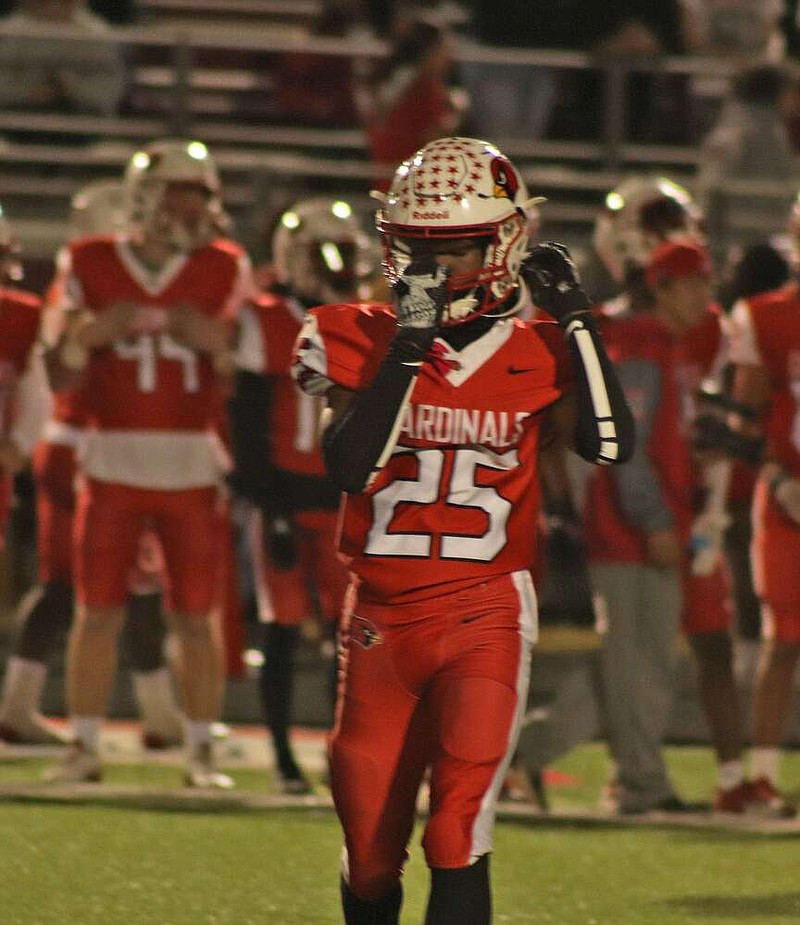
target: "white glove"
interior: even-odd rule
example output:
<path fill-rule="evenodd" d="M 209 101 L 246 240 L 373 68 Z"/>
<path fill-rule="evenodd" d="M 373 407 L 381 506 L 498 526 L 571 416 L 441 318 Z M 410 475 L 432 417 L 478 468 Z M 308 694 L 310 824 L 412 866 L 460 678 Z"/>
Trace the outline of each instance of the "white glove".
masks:
<path fill-rule="evenodd" d="M 394 284 L 393 291 L 395 312 L 401 327 L 420 329 L 438 329 L 445 309 L 449 301 L 448 286 L 449 268 L 437 265 L 432 261 L 418 261 L 410 263 L 398 281 Z"/>
<path fill-rule="evenodd" d="M 784 476 L 775 480 L 771 483 L 773 496 L 785 515 L 800 527 L 800 478 Z"/>

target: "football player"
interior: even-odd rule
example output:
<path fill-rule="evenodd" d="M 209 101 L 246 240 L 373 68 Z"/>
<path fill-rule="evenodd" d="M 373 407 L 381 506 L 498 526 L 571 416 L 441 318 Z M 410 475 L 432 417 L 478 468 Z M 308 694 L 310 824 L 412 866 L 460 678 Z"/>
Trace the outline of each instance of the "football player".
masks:
<path fill-rule="evenodd" d="M 5 216 L 0 208 L 0 343 L 0 548 L 4 545 L 13 488 L 13 477 L 27 462 L 49 411 L 50 398 L 40 352 L 37 347 L 41 308 L 39 297 L 18 287 L 23 277 L 19 245 Z"/>
<path fill-rule="evenodd" d="M 756 680 L 750 772 L 760 803 L 778 815 L 794 815 L 795 807 L 779 791 L 779 756 L 792 696 L 794 674 L 800 652 L 800 592 L 796 575 L 800 558 L 800 389 L 800 338 L 798 286 L 796 282 L 773 292 L 738 301 L 734 307 L 730 358 L 736 364 L 732 397 L 740 406 L 730 419 L 735 439 L 733 449 L 744 449 L 748 456 L 754 441 L 763 440 L 766 448 L 753 502 L 753 571 L 762 609 L 762 655 Z M 793 218 L 792 231 L 798 229 Z"/>
<path fill-rule="evenodd" d="M 234 488 L 257 508 L 252 545 L 259 615 L 264 624 L 263 657 L 260 679 L 262 703 L 275 754 L 277 787 L 287 793 L 305 793 L 312 789 L 294 757 L 289 738 L 294 653 L 299 639 L 300 624 L 319 609 L 322 619 L 332 625 L 340 614 L 347 583 L 347 567 L 337 558 L 335 537 L 340 490 L 326 475 L 319 442 L 319 422 L 322 399 L 302 393 L 291 378 L 292 349 L 308 308 L 332 300 L 358 301 L 375 267 L 372 251 L 352 205 L 342 198 L 318 197 L 301 200 L 285 211 L 278 221 L 272 240 L 274 286 L 242 311 L 237 358 L 237 385 L 230 407 L 235 462 Z"/>
<path fill-rule="evenodd" d="M 323 452 L 329 474 L 343 491 L 339 547 L 353 574 L 343 618 L 343 668 L 330 756 L 332 793 L 344 832 L 342 902 L 347 925 L 397 923 L 402 899 L 401 877 L 422 775 L 430 774 L 430 810 L 422 843 L 431 876 L 426 925 L 486 925 L 490 920 L 489 856 L 495 804 L 513 751 L 527 691 L 529 652 L 535 636 L 536 608 L 531 578 L 538 510 L 537 449 L 548 427 L 588 461 L 609 466 L 625 461 L 632 448 L 632 419 L 592 321 L 591 308 L 566 249 L 557 244 L 538 245 L 526 257 L 529 196 L 519 172 L 491 142 L 454 136 L 429 143 L 398 168 L 376 217 L 385 248 L 385 274 L 392 287 L 391 304 L 333 304 L 312 309 L 296 343 L 295 377 L 305 392 L 327 400 Z M 531 300 L 558 321 L 523 322 L 515 316 L 528 297 L 520 275 L 524 258 Z"/>
<path fill-rule="evenodd" d="M 85 422 L 82 394 L 78 391 L 55 395 L 52 412 L 32 456 L 36 486 L 38 587 L 24 599 L 16 621 L 19 628 L 12 653 L 7 661 L 0 710 L 0 738 L 10 742 L 30 744 L 63 744 L 67 737 L 39 714 L 41 696 L 46 677 L 48 656 L 72 621 L 73 606 L 71 553 L 76 465 Z M 182 723 L 163 656 L 163 626 L 160 557 L 153 553 L 154 534 L 145 532 L 142 537 L 142 550 L 130 582 L 129 617 L 125 625 L 125 642 L 132 665 L 133 690 L 143 719 L 142 742 L 147 748 L 162 748 L 182 741 Z M 73 195 L 68 230 L 68 240 L 118 229 L 124 189 L 121 181 L 103 180 L 90 183 Z M 55 293 L 48 294 L 47 302 L 57 301 Z"/>
<path fill-rule="evenodd" d="M 614 478 L 614 490 L 601 474 L 589 494 L 594 583 L 608 612 L 602 649 L 610 744 L 617 768 L 605 801 L 624 812 L 640 812 L 654 807 L 677 812 L 694 809 L 674 795 L 660 748 L 671 702 L 674 637 L 681 619 L 696 660 L 699 687 L 718 761 L 718 779 L 714 805 L 719 812 L 743 812 L 752 792 L 744 777 L 742 715 L 733 667 L 729 578 L 720 554 L 728 518 L 725 510 L 731 474 L 727 461 L 703 465 L 686 454 L 697 411 L 695 397 L 703 381 L 716 375 L 724 360 L 720 309 L 713 304 L 709 258 L 702 246 L 703 218 L 686 190 L 664 177 L 631 177 L 610 193 L 595 225 L 594 245 L 613 278 L 623 287 L 620 296 L 602 307 L 605 337 L 616 344 L 613 353 L 625 366 L 623 381 L 640 417 L 639 447 L 632 464 Z M 678 421 L 660 396 L 671 379 L 677 379 Z M 643 537 L 671 537 L 671 563 L 660 561 L 666 549 L 650 548 Z M 637 584 L 627 579 L 636 569 L 651 580 Z M 682 500 L 674 479 L 681 471 L 686 479 Z M 647 692 L 630 696 L 646 675 Z M 685 519 L 694 520 L 690 533 L 696 555 L 690 548 Z M 667 428 L 675 429 L 676 442 L 662 439 Z M 651 588 L 654 598 L 642 597 L 645 587 Z M 706 299 L 705 311 L 699 311 L 698 300 Z M 652 340 L 653 326 L 662 332 Z M 638 530 L 638 542 L 629 542 Z"/>
<path fill-rule="evenodd" d="M 220 179 L 208 148 L 200 141 L 161 140 L 134 153 L 126 171 L 126 234 L 93 236 L 71 243 L 61 255 L 57 288 L 64 329 L 50 355 L 51 379 L 57 389 L 83 388 L 89 422 L 76 515 L 74 564 L 77 611 L 70 638 L 67 667 L 68 705 L 76 740 L 52 775 L 56 780 L 94 780 L 102 774 L 97 749 L 100 729 L 115 671 L 116 642 L 123 622 L 128 576 L 143 528 L 154 530 L 162 547 L 173 609 L 172 624 L 179 646 L 188 756 L 185 780 L 189 786 L 230 787 L 233 781 L 215 769 L 211 745 L 212 724 L 221 710 L 222 668 L 212 612 L 217 584 L 219 482 L 225 465 L 216 431 L 224 392 L 233 372 L 232 329 L 240 303 L 251 291 L 249 262 L 241 247 L 226 237 L 228 224 L 222 205 Z"/>

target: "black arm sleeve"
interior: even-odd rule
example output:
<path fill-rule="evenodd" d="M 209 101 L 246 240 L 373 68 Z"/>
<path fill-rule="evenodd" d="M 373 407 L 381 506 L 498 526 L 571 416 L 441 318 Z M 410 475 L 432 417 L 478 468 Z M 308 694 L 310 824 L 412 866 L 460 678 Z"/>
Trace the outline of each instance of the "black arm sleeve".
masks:
<path fill-rule="evenodd" d="M 420 368 L 436 334 L 436 328 L 401 328 L 389 347 L 375 378 L 369 386 L 355 395 L 351 404 L 339 420 L 329 426 L 323 436 L 323 453 L 328 474 L 343 491 L 354 493 L 362 491 L 381 467 L 394 447 L 401 421 Z"/>
<path fill-rule="evenodd" d="M 572 315 L 565 327 L 565 335 L 574 363 L 577 381 L 576 392 L 578 416 L 574 438 L 575 451 L 585 460 L 600 465 L 614 465 L 626 462 L 633 454 L 635 433 L 633 418 L 612 363 L 608 356 L 592 316 L 586 312 Z"/>
<path fill-rule="evenodd" d="M 235 470 L 230 481 L 235 492 L 262 507 L 273 492 L 270 491 L 269 468 L 270 450 L 267 436 L 272 397 L 271 383 L 268 377 L 239 369 L 236 374 L 233 395 L 228 401 L 227 408 Z"/>

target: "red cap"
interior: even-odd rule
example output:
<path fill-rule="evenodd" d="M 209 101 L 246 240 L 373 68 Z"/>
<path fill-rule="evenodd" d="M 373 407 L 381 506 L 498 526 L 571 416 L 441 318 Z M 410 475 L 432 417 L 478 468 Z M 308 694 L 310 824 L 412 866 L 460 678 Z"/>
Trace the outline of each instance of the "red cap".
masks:
<path fill-rule="evenodd" d="M 708 251 L 700 245 L 688 239 L 666 241 L 659 245 L 651 255 L 646 270 L 646 282 L 650 288 L 655 288 L 666 280 L 682 277 L 695 276 L 711 277 L 712 271 L 712 263 Z"/>

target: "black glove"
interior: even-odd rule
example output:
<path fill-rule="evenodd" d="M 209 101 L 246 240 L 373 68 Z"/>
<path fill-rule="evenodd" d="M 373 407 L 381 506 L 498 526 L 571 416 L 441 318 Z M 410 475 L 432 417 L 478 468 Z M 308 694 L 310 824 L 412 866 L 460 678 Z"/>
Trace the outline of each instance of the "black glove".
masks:
<path fill-rule="evenodd" d="M 297 547 L 293 524 L 290 518 L 280 514 L 267 521 L 264 539 L 266 551 L 272 564 L 276 569 L 287 571 L 293 568 L 297 561 Z"/>
<path fill-rule="evenodd" d="M 582 524 L 579 516 L 572 509 L 565 509 L 560 511 L 546 511 L 543 517 L 544 523 L 544 549 L 548 561 L 556 561 L 566 568 L 572 567 L 579 568 L 585 566 L 586 552 Z"/>
<path fill-rule="evenodd" d="M 393 299 L 396 316 L 401 327 L 406 328 L 429 330 L 438 330 L 445 310 L 448 305 L 448 279 L 450 272 L 448 268 L 438 265 L 432 260 L 411 262 L 393 287 Z"/>
<path fill-rule="evenodd" d="M 591 311 L 591 303 L 581 286 L 578 271 L 566 247 L 560 243 L 548 242 L 534 246 L 524 259 L 521 268 L 521 274 L 529 289 L 533 303 L 545 311 L 561 324 L 566 326 L 574 314 Z"/>

